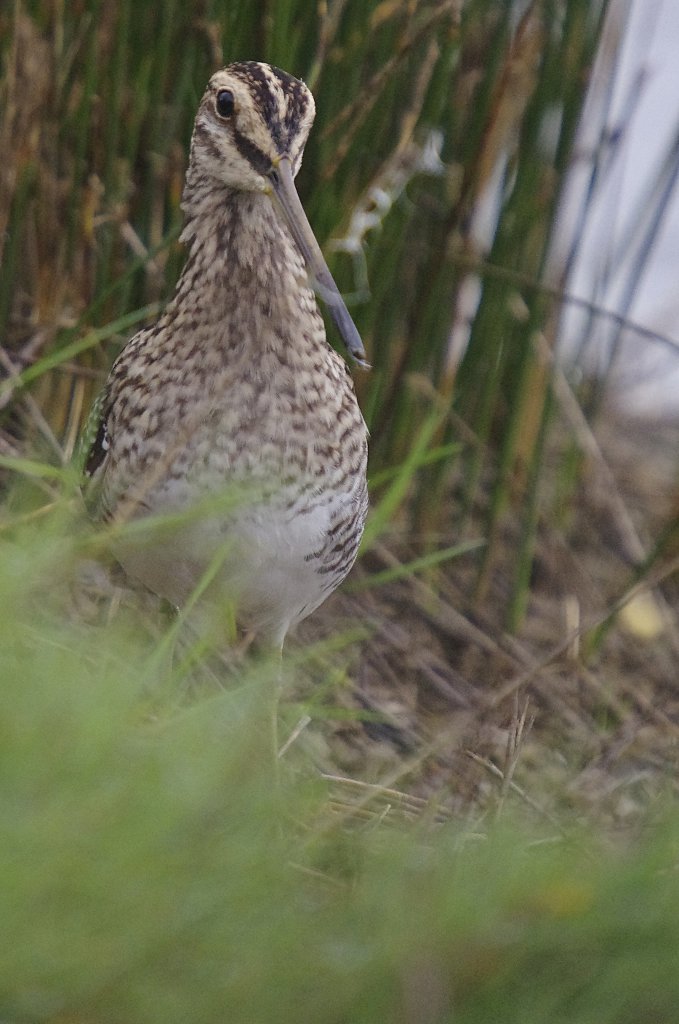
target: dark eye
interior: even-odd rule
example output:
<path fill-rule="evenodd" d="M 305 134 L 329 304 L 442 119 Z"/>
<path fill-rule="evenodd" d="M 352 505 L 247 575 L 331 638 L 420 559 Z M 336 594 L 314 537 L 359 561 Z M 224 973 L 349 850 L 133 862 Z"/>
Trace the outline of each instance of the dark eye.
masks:
<path fill-rule="evenodd" d="M 233 115 L 235 108 L 235 102 L 233 94 L 229 89 L 224 89 L 217 92 L 216 103 L 217 113 L 222 117 L 227 118 Z"/>

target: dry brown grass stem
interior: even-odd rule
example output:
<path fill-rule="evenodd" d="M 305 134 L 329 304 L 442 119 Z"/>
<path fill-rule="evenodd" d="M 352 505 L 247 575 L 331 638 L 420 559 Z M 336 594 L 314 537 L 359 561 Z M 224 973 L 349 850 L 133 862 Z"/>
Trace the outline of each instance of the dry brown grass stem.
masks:
<path fill-rule="evenodd" d="M 571 634 L 567 634 L 563 640 L 552 648 L 548 654 L 530 668 L 505 684 L 492 694 L 489 701 L 490 706 L 497 706 L 536 678 L 540 672 L 564 658 L 577 636 L 583 636 L 605 624 L 635 598 L 641 594 L 654 590 L 664 581 L 679 573 L 679 555 L 651 573 L 644 579 L 631 586 L 603 613 L 593 616 L 579 626 Z"/>
<path fill-rule="evenodd" d="M 567 833 L 560 821 L 538 802 L 528 794 L 524 788 L 517 784 L 514 780 L 510 779 L 507 784 L 507 789 L 518 796 L 524 803 L 558 830 L 563 836 Z M 505 777 L 502 769 L 488 758 L 482 756 L 471 750 L 467 750 L 466 754 L 473 762 L 481 767 L 491 776 L 500 782 L 501 788 L 505 788 Z"/>

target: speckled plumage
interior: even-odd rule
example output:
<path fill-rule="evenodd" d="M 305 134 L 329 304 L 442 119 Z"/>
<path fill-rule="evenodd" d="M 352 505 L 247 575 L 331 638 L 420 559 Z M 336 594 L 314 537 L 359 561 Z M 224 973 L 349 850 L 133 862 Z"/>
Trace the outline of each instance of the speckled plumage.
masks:
<path fill-rule="evenodd" d="M 156 324 L 135 335 L 114 363 L 102 397 L 99 429 L 88 460 L 91 502 L 97 515 L 118 520 L 196 509 L 180 522 L 161 525 L 155 533 L 121 543 L 115 554 L 128 572 L 177 605 L 184 604 L 216 558 L 219 564 L 210 593 L 216 606 L 222 597 L 233 601 L 239 623 L 268 643 L 281 644 L 289 628 L 313 611 L 339 584 L 354 562 L 367 510 L 366 465 L 368 436 L 345 361 L 328 345 L 302 251 L 274 202 L 271 185 L 287 160 L 294 176 L 314 117 L 314 101 L 303 83 L 266 65 L 249 62 L 231 65 L 213 76 L 197 113 L 182 205 L 187 220 L 182 236 L 189 253 L 174 295 Z"/>

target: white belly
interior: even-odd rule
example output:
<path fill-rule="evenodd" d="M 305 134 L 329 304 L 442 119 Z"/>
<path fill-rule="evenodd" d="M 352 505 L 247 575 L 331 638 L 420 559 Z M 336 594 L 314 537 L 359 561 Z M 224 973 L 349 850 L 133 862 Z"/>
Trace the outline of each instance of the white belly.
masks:
<path fill-rule="evenodd" d="M 242 628 L 253 631 L 266 643 L 280 647 L 288 630 L 320 605 L 339 582 L 339 578 L 319 572 L 319 553 L 328 542 L 329 532 L 338 515 L 356 515 L 357 498 L 352 494 L 332 498 L 302 514 L 297 507 L 286 509 L 271 505 L 240 509 L 226 520 L 221 517 L 196 517 L 180 524 L 160 525 L 148 533 L 126 539 L 116 545 L 115 553 L 126 572 L 178 607 L 185 606 L 197 590 L 202 591 L 198 604 L 202 621 L 210 621 L 211 629 L 226 634 L 226 623 L 235 619 Z"/>

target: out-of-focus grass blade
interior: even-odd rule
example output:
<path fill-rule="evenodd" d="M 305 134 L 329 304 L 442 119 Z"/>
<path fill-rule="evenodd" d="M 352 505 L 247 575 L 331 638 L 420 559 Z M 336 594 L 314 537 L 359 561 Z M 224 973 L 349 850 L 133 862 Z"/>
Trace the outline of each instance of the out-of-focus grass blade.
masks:
<path fill-rule="evenodd" d="M 345 586 L 346 592 L 357 592 L 405 578 L 424 572 L 461 556 L 477 550 L 485 545 L 485 540 L 481 539 L 473 541 L 465 542 L 431 552 L 421 557 L 379 572 L 373 573 L 368 577 Z"/>

